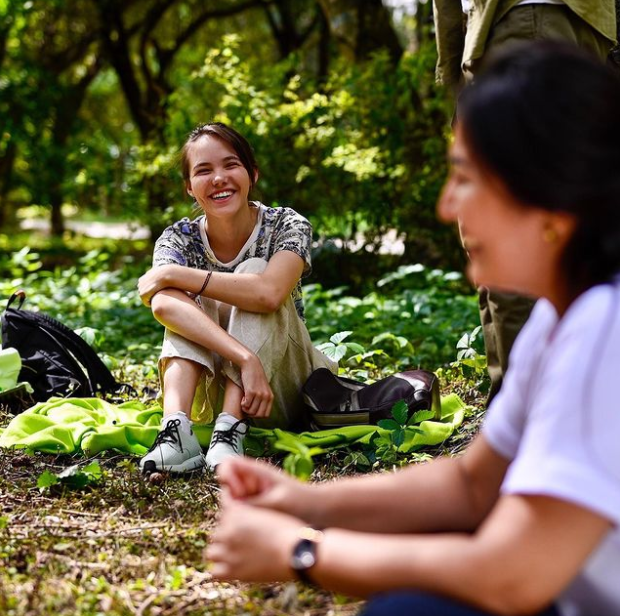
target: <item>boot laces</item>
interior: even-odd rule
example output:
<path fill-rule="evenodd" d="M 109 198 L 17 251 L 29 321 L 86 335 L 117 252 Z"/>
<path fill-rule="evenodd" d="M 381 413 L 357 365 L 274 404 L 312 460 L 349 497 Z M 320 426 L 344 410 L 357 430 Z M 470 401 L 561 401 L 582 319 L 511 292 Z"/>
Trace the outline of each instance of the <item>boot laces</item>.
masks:
<path fill-rule="evenodd" d="M 169 443 L 173 445 L 179 445 L 183 453 L 183 447 L 181 437 L 179 431 L 179 427 L 181 423 L 181 419 L 175 419 L 170 421 L 166 425 L 166 427 L 159 432 L 149 452 L 154 450 L 157 447 L 165 443 Z"/>
<path fill-rule="evenodd" d="M 213 434 L 213 439 L 210 445 L 214 445 L 217 443 L 224 443 L 229 445 L 235 449 L 237 448 L 237 444 L 235 438 L 237 434 L 237 429 L 240 424 L 246 424 L 246 420 L 239 420 L 229 428 L 224 430 L 216 429 Z"/>

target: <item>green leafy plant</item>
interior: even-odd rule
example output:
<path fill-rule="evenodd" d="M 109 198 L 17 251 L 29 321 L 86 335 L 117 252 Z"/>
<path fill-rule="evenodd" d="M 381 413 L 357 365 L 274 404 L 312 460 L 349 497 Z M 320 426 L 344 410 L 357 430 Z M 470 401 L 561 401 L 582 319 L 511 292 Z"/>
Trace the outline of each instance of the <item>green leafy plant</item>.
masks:
<path fill-rule="evenodd" d="M 344 340 L 352 334 L 352 331 L 342 331 L 331 336 L 328 342 L 318 345 L 317 348 L 334 361 L 338 362 L 349 354 L 355 354 L 364 353 L 364 349 L 360 344 L 352 342 L 344 342 Z"/>
<path fill-rule="evenodd" d="M 471 359 L 477 357 L 478 353 L 474 346 L 475 343 L 481 330 L 481 326 L 477 326 L 470 332 L 465 332 L 456 344 L 457 354 L 457 360 Z"/>
<path fill-rule="evenodd" d="M 381 429 L 388 431 L 387 435 L 378 434 L 372 440 L 372 444 L 375 450 L 375 457 L 386 465 L 405 462 L 406 456 L 402 455 L 400 448 L 404 441 L 407 431 L 420 433 L 423 431 L 415 425 L 434 418 L 434 412 L 430 410 L 421 410 L 414 413 L 409 416 L 409 410 L 407 404 L 402 400 L 394 404 L 391 410 L 391 418 L 381 420 L 377 423 Z"/>
<path fill-rule="evenodd" d="M 70 489 L 82 489 L 90 485 L 99 483 L 103 476 L 103 472 L 98 461 L 94 460 L 86 465 L 77 464 L 70 467 L 57 474 L 47 470 L 40 474 L 37 480 L 37 486 L 41 492 L 48 490 L 56 486 L 65 486 Z"/>
<path fill-rule="evenodd" d="M 283 465 L 284 470 L 293 476 L 304 481 L 310 477 L 314 469 L 313 457 L 317 455 L 325 453 L 324 449 L 316 447 L 310 448 L 303 444 L 295 435 L 279 430 L 274 430 L 277 440 L 275 444 L 275 448 L 289 454 L 284 458 Z"/>

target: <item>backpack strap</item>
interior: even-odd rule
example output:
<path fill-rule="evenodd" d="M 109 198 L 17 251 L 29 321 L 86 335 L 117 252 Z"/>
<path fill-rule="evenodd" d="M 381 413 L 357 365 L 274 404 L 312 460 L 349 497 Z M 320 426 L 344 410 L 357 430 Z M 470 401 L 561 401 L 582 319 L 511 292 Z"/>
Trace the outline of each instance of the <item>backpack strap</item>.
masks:
<path fill-rule="evenodd" d="M 26 294 L 24 290 L 20 289 L 12 294 L 9 299 L 6 306 L 6 311 L 10 308 L 12 303 L 19 297 L 19 303 L 16 310 L 21 310 L 23 305 L 26 298 Z"/>

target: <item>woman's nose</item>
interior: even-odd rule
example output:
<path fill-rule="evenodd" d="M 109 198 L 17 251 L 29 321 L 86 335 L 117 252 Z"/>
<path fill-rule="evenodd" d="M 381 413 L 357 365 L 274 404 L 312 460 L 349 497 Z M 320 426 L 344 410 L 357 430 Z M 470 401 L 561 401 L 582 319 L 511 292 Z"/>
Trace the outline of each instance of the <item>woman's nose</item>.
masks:
<path fill-rule="evenodd" d="M 212 182 L 214 185 L 218 185 L 225 181 L 225 175 L 223 171 L 221 170 L 216 170 L 213 175 Z"/>
<path fill-rule="evenodd" d="M 457 205 L 454 196 L 454 188 L 451 180 L 449 179 L 443 187 L 437 206 L 437 215 L 440 221 L 447 223 L 449 223 L 457 221 Z"/>

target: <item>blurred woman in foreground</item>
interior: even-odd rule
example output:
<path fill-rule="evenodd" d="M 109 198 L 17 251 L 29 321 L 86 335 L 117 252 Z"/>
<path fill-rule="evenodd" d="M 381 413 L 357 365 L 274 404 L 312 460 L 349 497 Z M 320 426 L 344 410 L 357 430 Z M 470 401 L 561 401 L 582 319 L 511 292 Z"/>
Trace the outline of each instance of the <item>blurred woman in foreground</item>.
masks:
<path fill-rule="evenodd" d="M 449 156 L 452 169 L 437 210 L 446 222 L 459 222 L 470 258 L 469 276 L 476 284 L 540 298 L 512 353 L 505 384 L 489 409 L 484 428 L 462 456 L 388 473 L 316 485 L 301 484 L 265 464 L 239 459 L 221 466 L 219 475 L 224 487 L 221 520 L 209 550 L 215 577 L 267 581 L 301 578 L 350 595 L 371 597 L 365 615 L 424 615 L 537 614 L 571 616 L 610 616 L 620 614 L 620 446 L 620 409 L 616 392 L 620 355 L 620 82 L 609 69 L 575 49 L 549 43 L 530 43 L 496 57 L 461 99 L 459 120 Z"/>

